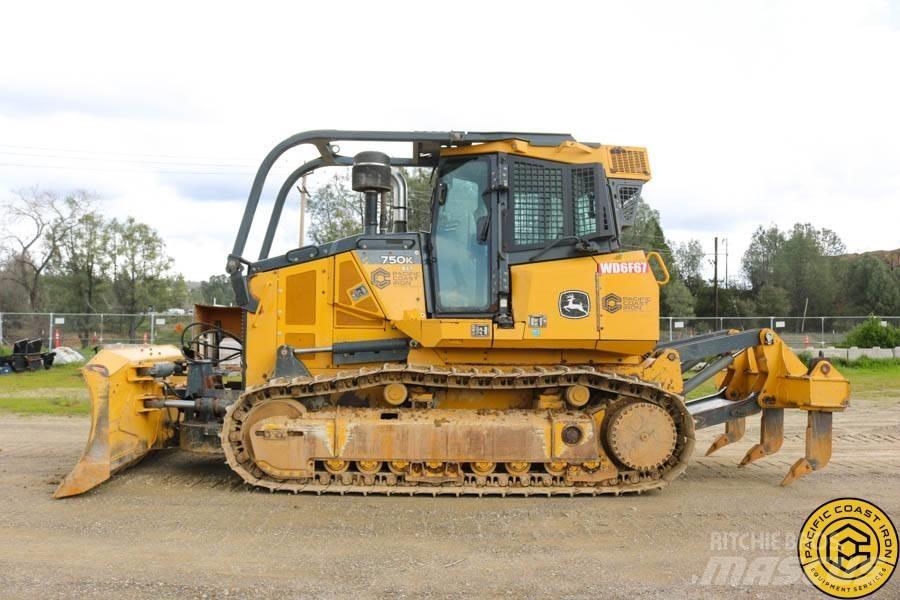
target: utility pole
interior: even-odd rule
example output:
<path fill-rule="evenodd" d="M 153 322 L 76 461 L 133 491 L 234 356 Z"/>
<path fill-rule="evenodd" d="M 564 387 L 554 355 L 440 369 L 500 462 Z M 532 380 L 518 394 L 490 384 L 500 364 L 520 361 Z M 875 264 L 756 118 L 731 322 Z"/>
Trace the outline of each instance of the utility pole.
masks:
<path fill-rule="evenodd" d="M 714 289 L 714 303 L 715 317 L 719 318 L 719 303 L 718 270 L 718 237 L 714 237 L 714 279 L 713 283 Z"/>
<path fill-rule="evenodd" d="M 725 289 L 729 289 L 728 276 L 728 239 L 724 237 L 725 253 L 725 276 L 724 285 Z"/>
<path fill-rule="evenodd" d="M 303 247 L 305 244 L 305 217 L 307 202 L 308 191 L 307 190 L 306 183 L 307 175 L 303 175 L 301 178 L 301 185 L 297 188 L 300 194 L 300 207 L 299 230 L 299 247 Z"/>

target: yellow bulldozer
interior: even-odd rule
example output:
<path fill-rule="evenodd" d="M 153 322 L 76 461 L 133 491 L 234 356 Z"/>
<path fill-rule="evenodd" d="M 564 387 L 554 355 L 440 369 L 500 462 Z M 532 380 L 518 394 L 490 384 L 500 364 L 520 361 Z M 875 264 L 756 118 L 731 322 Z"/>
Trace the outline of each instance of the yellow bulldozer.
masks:
<path fill-rule="evenodd" d="M 848 406 L 849 383 L 826 359 L 805 365 L 772 329 L 718 331 L 660 344 L 660 289 L 670 278 L 662 256 L 623 246 L 622 231 L 633 225 L 642 187 L 651 177 L 644 148 L 578 142 L 567 134 L 452 132 L 381 132 L 318 130 L 294 135 L 273 148 L 259 167 L 227 266 L 238 307 L 197 307 L 195 323 L 183 332 L 182 345 L 105 346 L 83 369 L 92 400 L 92 428 L 84 455 L 56 491 L 57 498 L 83 493 L 154 450 L 171 447 L 222 455 L 231 469 L 249 485 L 290 492 L 483 495 L 589 495 L 640 492 L 664 487 L 686 469 L 698 428 L 725 425 L 709 453 L 742 438 L 746 417 L 761 412 L 761 440 L 748 451 L 742 465 L 780 450 L 785 408 L 807 411 L 806 451 L 785 476 L 783 484 L 825 466 L 830 457 L 832 414 Z M 287 194 L 301 177 L 325 166 L 351 168 L 352 186 L 365 204 L 361 234 L 319 245 L 310 245 L 269 256 Z M 245 248 L 268 172 L 285 151 L 303 144 L 314 148 L 318 156 L 294 169 L 277 193 L 257 260 L 245 258 Z M 400 167 L 432 168 L 431 231 L 407 231 L 407 183 Z M 716 393 L 689 402 L 685 396 L 713 377 Z M 368 144 L 373 149 L 343 156 L 338 143 Z M 378 150 L 387 146 L 411 148 L 405 156 L 391 156 Z"/>

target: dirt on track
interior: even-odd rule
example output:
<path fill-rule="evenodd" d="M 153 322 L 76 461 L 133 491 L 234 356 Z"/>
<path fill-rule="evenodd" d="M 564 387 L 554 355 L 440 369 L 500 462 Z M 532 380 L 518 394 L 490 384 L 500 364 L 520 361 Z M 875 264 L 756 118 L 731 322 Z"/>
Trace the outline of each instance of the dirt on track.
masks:
<path fill-rule="evenodd" d="M 745 440 L 712 456 L 701 456 L 720 428 L 699 431 L 697 449 L 687 472 L 664 490 L 637 496 L 585 498 L 498 498 L 315 496 L 261 492 L 245 487 L 220 458 L 204 458 L 177 451 L 160 452 L 84 496 L 53 501 L 54 486 L 78 459 L 90 425 L 86 418 L 0 416 L 0 597 L 207 597 L 466 597 L 598 597 L 701 598 L 737 595 L 747 598 L 823 598 L 800 575 L 793 539 L 810 511 L 834 497 L 853 496 L 873 501 L 900 523 L 900 399 L 855 400 L 849 411 L 834 418 L 834 455 L 830 466 L 784 489 L 777 485 L 793 461 L 802 455 L 805 416 L 800 413 L 787 416 L 785 446 L 779 454 L 739 470 L 735 465 L 758 436 L 758 418 L 750 417 Z M 752 566 L 779 565 L 771 582 L 765 572 L 709 576 L 708 565 L 718 557 L 737 557 Z M 899 575 L 872 598 L 900 598 Z"/>

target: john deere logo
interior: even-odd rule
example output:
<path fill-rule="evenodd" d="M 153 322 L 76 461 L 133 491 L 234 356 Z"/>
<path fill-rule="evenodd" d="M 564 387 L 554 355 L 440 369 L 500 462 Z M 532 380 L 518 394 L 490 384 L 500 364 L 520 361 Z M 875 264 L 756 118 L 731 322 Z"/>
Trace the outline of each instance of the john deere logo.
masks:
<path fill-rule="evenodd" d="M 372 272 L 371 277 L 372 284 L 379 289 L 383 289 L 391 284 L 391 275 L 386 269 L 378 268 Z"/>
<path fill-rule="evenodd" d="M 590 314 L 590 300 L 589 295 L 585 292 L 577 290 L 569 290 L 562 292 L 559 296 L 559 311 L 561 316 L 571 319 L 578 319 L 586 317 Z"/>
<path fill-rule="evenodd" d="M 622 309 L 622 299 L 620 296 L 611 293 L 603 297 L 602 302 L 604 310 L 610 313 L 614 313 Z"/>
<path fill-rule="evenodd" d="M 890 579 L 897 562 L 898 542 L 896 529 L 888 516 L 875 505 L 863 500 L 852 498 L 842 498 L 827 502 L 813 511 L 802 527 L 798 542 L 799 559 L 805 575 L 813 585 L 823 592 L 835 598 L 860 598 L 876 591 Z"/>

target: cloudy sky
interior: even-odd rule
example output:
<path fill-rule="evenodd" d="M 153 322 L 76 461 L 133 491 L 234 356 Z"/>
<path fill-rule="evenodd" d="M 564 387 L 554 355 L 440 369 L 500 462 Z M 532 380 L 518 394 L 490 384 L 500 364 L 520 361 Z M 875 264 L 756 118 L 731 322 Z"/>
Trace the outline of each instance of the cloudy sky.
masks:
<path fill-rule="evenodd" d="M 836 230 L 852 252 L 900 247 L 900 76 L 900 3 L 887 1 L 803 2 L 456 2 L 414 2 L 170 3 L 11 3 L 4 5 L 0 57 L 0 202 L 14 189 L 36 185 L 63 192 L 77 187 L 98 191 L 109 216 L 132 215 L 160 230 L 180 271 L 195 281 L 222 272 L 258 161 L 281 139 L 306 128 L 569 131 L 581 140 L 648 147 L 654 176 L 644 195 L 660 211 L 666 233 L 677 242 L 698 237 L 711 252 L 713 236 L 728 237 L 732 273 L 757 224 L 807 222 Z M 279 235 L 281 250 L 296 246 L 296 196 Z M 283 176 L 309 154 L 286 154 L 275 172 Z M 279 184 L 277 180 L 266 191 L 269 200 Z"/>

